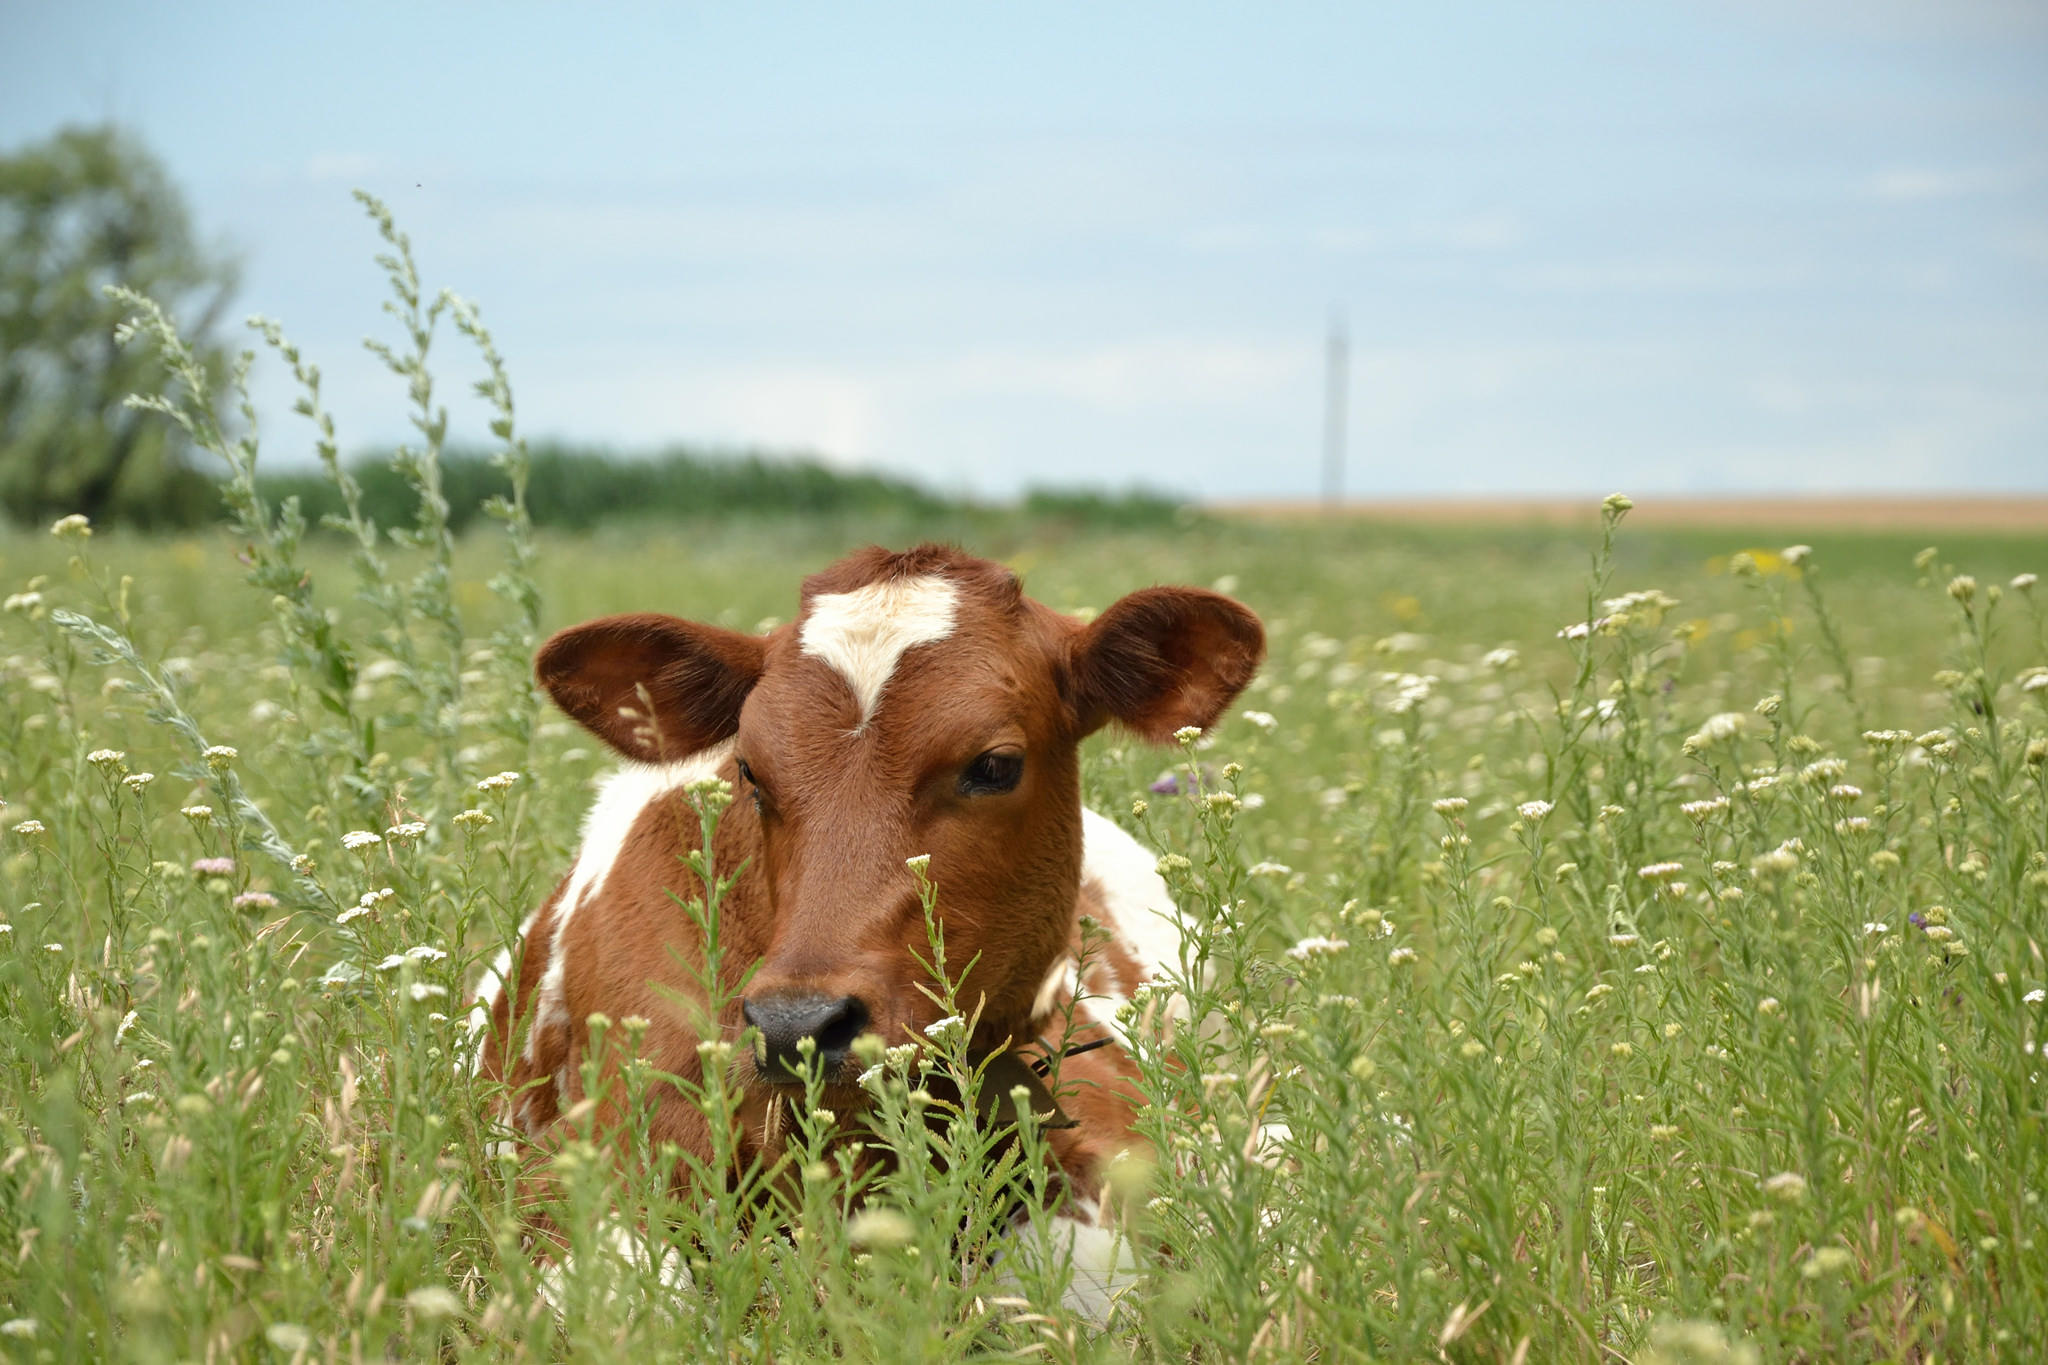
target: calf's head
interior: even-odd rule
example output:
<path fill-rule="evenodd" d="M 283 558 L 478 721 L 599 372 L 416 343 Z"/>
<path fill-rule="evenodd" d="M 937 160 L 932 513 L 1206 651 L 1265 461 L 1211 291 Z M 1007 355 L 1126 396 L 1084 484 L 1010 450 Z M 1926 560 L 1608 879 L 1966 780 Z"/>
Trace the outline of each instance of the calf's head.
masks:
<path fill-rule="evenodd" d="M 743 838 L 749 821 L 759 829 L 748 877 L 759 879 L 763 954 L 743 1006 L 768 1046 L 767 1079 L 785 1079 L 799 1039 L 810 1038 L 829 1080 L 846 1079 L 848 1045 L 863 1031 L 902 1043 L 939 1014 L 924 993 L 926 933 L 916 880 L 905 860 L 927 854 L 951 971 L 967 968 L 960 997 L 980 1012 L 979 1047 L 1024 1040 L 1033 999 L 1069 937 L 1083 853 L 1077 750 L 1082 738 L 1110 721 L 1161 744 L 1185 726 L 1208 727 L 1251 678 L 1263 653 L 1263 629 L 1246 607 L 1210 591 L 1166 586 L 1130 593 L 1085 625 L 1028 599 L 1008 569 L 945 547 L 923 546 L 898 554 L 871 548 L 805 580 L 798 619 L 761 637 L 649 613 L 605 618 L 560 632 L 538 654 L 537 676 L 563 710 L 629 759 L 669 762 L 728 742 L 739 802 L 726 818 Z"/>

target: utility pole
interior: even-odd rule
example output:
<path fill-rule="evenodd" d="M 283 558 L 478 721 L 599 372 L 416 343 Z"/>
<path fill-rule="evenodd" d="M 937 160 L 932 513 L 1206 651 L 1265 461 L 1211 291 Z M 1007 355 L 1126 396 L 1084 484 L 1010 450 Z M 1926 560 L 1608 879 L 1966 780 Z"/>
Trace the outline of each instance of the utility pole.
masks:
<path fill-rule="evenodd" d="M 1340 311 L 1332 310 L 1326 346 L 1326 371 L 1323 452 L 1323 499 L 1326 509 L 1334 511 L 1340 506 L 1344 495 L 1344 479 L 1347 449 L 1347 424 L 1349 349 L 1344 317 Z"/>

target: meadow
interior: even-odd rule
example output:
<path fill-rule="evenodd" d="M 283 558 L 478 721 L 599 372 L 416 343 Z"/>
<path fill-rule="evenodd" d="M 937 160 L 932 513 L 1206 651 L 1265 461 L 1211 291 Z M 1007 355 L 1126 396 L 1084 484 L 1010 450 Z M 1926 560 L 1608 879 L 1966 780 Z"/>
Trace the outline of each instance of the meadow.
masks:
<path fill-rule="evenodd" d="M 453 536 L 434 461 L 441 437 L 419 347 L 389 356 L 420 402 L 422 441 L 399 461 L 421 496 L 417 521 L 389 535 L 354 511 L 311 385 L 307 407 L 341 497 L 340 532 L 316 535 L 260 494 L 253 445 L 168 399 L 225 463 L 234 528 L 180 539 L 132 539 L 72 522 L 0 540 L 0 1013 L 0 1352 L 42 1360 L 624 1359 L 1725 1361 L 2030 1359 L 2048 1332 L 2042 912 L 2048 901 L 2048 623 L 2035 579 L 2044 537 L 1817 533 L 1797 547 L 1724 528 L 1632 530 L 1619 497 L 1574 528 L 1222 520 L 1116 531 L 1039 519 L 860 516 L 534 531 L 496 352 L 459 308 L 453 320 L 482 344 L 508 488 L 490 524 Z M 791 1168 L 673 1195 L 645 1127 L 579 1134 L 550 1159 L 577 1265 L 545 1303 L 488 1087 L 464 1071 L 466 987 L 564 869 L 602 752 L 534 695 L 527 660 L 544 632 L 608 610 L 661 609 L 750 629 L 792 612 L 799 578 L 859 543 L 954 535 L 1018 568 L 1040 601 L 1083 613 L 1151 581 L 1212 583 L 1253 605 L 1271 632 L 1265 671 L 1212 735 L 1163 753 L 1106 733 L 1088 747 L 1087 799 L 1147 839 L 1200 932 L 1179 986 L 1214 1026 L 1167 1030 L 1135 1003 L 1153 1160 L 1125 1163 L 1116 1186 L 1140 1274 L 1105 1327 L 1069 1312 L 1058 1245 L 999 1235 L 1042 1133 L 1004 1143 L 972 1105 L 935 1125 L 900 1067 L 875 1081 L 874 1132 L 910 1156 L 885 1176 L 857 1176 L 823 1120 L 806 1123 Z M 667 1079 L 628 1064 L 629 1109 Z M 716 917 L 719 874 L 706 869 L 693 915 Z M 613 1246 L 596 1229 L 615 1206 L 635 1233 Z M 691 1096 L 716 1117 L 732 1102 L 713 1084 Z M 605 1028 L 630 1057 L 634 1020 Z"/>
<path fill-rule="evenodd" d="M 0 546 L 11 597 L 5 620 L 0 1086 L 0 1347 L 20 1358 L 686 1357 L 711 1358 L 1942 1359 L 2023 1358 L 2044 1329 L 2041 912 L 2048 885 L 2042 614 L 2023 568 L 2041 542 L 1988 540 L 1917 559 L 1910 540 L 1847 536 L 1800 555 L 1670 531 L 1636 537 L 1619 517 L 1610 555 L 1599 533 L 1214 522 L 1121 536 L 1021 524 L 987 536 L 1045 602 L 1084 611 L 1149 580 L 1222 583 L 1265 615 L 1272 656 L 1237 714 L 1185 754 L 1095 740 L 1088 798 L 1157 844 L 1183 902 L 1203 913 L 1211 984 L 1193 989 L 1230 1027 L 1178 1036 L 1147 1061 L 1157 1166 L 1133 1172 L 1128 1204 L 1145 1279 L 1106 1332 L 1060 1309 L 1059 1267 L 1008 1276 L 954 1236 L 992 1217 L 992 1178 L 961 1170 L 868 1192 L 902 1222 L 848 1215 L 843 1172 L 825 1159 L 780 1229 L 716 1206 L 656 1209 L 699 1265 L 696 1290 L 665 1288 L 653 1263 L 615 1264 L 572 1286 L 561 1321 L 539 1304 L 481 1085 L 457 1073 L 465 983 L 566 864 L 598 746 L 535 702 L 503 544 L 482 533 L 453 546 L 444 583 L 432 548 L 381 552 L 389 600 L 348 587 L 364 568 L 331 542 L 298 554 L 354 676 L 322 677 L 284 594 L 246 588 L 248 546 L 224 534 L 177 541 L 19 537 Z M 748 628 L 791 609 L 799 576 L 868 534 L 894 541 L 929 527 L 787 524 L 539 541 L 529 563 L 541 630 L 609 609 L 655 606 Z M 635 1152 L 594 1141 L 565 1151 L 581 1206 L 663 1201 L 634 1182 Z M 1277 1152 L 1248 1141 L 1256 1122 L 1290 1125 Z"/>

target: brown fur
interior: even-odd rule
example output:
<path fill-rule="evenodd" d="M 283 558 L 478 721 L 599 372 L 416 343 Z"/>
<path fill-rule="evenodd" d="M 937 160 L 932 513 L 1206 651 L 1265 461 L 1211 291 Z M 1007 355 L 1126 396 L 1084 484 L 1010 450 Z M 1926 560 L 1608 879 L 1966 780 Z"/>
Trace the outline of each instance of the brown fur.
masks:
<path fill-rule="evenodd" d="M 1080 885 L 1082 843 L 1077 744 L 1110 720 L 1154 741 L 1213 722 L 1251 677 L 1264 651 L 1258 619 L 1232 600 L 1194 588 L 1151 588 L 1123 598 L 1085 627 L 1028 599 L 1008 569 L 930 544 L 900 554 L 864 549 L 804 581 L 801 602 L 890 579 L 941 574 L 959 593 L 952 634 L 909 650 L 865 724 L 848 684 L 823 660 L 802 653 L 800 619 L 759 638 L 652 614 L 605 618 L 558 633 L 538 653 L 536 675 L 564 710 L 628 758 L 676 760 L 732 737 L 737 744 L 719 770 L 738 797 L 717 828 L 715 866 L 746 869 L 723 903 L 724 989 L 736 998 L 717 1020 L 706 1020 L 690 976 L 702 967 L 703 944 L 680 904 L 701 890 L 682 858 L 698 844 L 698 822 L 678 790 L 641 811 L 606 881 L 587 892 L 564 933 L 563 1018 L 550 1016 L 524 1052 L 565 891 L 558 886 L 528 932 L 514 979 L 493 1012 L 482 1070 L 508 1084 L 510 1118 L 537 1143 L 583 1098 L 579 1072 L 592 1012 L 651 1021 L 641 1051 L 657 1068 L 699 1079 L 698 1041 L 709 1032 L 739 1042 L 741 983 L 752 998 L 802 990 L 862 999 L 873 1031 L 892 1044 L 918 1038 L 939 1011 L 918 989 L 926 930 L 908 857 L 928 853 L 953 970 L 975 960 L 961 995 L 981 1015 L 974 1046 L 990 1052 L 1034 1038 L 1058 1016 L 1032 1018 L 1033 1002 L 1055 961 L 1078 948 L 1080 915 L 1103 919 L 1094 888 Z M 1113 1045 L 1063 1063 L 1061 1100 L 1080 1126 L 1054 1135 L 1055 1153 L 1071 1181 L 1092 1192 L 1104 1162 L 1132 1141 L 1135 1066 Z M 980 753 L 1000 748 L 1025 755 L 1020 785 L 1008 793 L 960 794 L 958 776 Z M 675 1096 L 656 1104 L 654 1137 L 704 1159 L 712 1146 L 697 1108 Z M 752 1076 L 742 1048 L 741 1079 L 750 1081 L 739 1160 L 769 1152 L 771 1087 Z M 1089 985 L 1128 993 L 1141 973 L 1127 946 L 1113 941 L 1096 946 Z M 858 1107 L 850 1060 L 830 1081 L 836 1108 Z M 750 767 L 757 789 L 740 779 L 737 759 Z"/>

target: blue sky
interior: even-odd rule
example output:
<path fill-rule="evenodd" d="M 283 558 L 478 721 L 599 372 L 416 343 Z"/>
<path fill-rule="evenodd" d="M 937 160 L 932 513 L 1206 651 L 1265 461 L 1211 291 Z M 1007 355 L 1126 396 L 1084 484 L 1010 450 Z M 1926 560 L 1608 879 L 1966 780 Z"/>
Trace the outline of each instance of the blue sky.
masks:
<path fill-rule="evenodd" d="M 1317 487 L 1324 323 L 1341 308 L 1353 338 L 1350 488 L 1359 494 L 2048 490 L 2048 7 L 1988 0 L 1575 5 L 489 6 L 0 5 L 0 144 L 16 145 L 70 121 L 117 120 L 138 130 L 185 188 L 202 231 L 245 262 L 237 309 L 273 315 L 323 367 L 346 447 L 402 437 L 405 398 L 359 346 L 382 327 L 371 230 L 347 192 L 358 184 L 387 198 L 411 234 L 429 280 L 477 300 L 507 355 L 528 432 L 637 448 L 680 440 L 801 448 L 991 495 L 1038 483 L 1147 484 L 1210 497 L 1303 496 Z M 270 455 L 294 460 L 307 448 L 274 365 L 258 372 Z M 481 436 L 481 415 L 457 401 L 456 433 Z"/>

